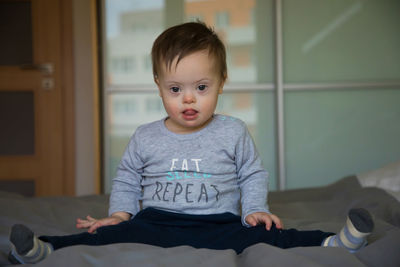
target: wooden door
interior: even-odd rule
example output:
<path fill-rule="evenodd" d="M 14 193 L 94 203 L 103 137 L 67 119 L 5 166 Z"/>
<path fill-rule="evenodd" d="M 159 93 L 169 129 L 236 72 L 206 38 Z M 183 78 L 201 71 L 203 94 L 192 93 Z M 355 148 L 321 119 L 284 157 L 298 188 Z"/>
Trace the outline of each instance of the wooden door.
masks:
<path fill-rule="evenodd" d="M 0 190 L 13 191 L 21 191 L 27 195 L 59 195 L 69 193 L 70 187 L 66 188 L 65 165 L 65 148 L 66 142 L 65 115 L 64 86 L 62 58 L 63 52 L 63 41 L 62 22 L 62 5 L 61 0 L 0 0 L 0 33 L 1 37 L 0 52 Z"/>

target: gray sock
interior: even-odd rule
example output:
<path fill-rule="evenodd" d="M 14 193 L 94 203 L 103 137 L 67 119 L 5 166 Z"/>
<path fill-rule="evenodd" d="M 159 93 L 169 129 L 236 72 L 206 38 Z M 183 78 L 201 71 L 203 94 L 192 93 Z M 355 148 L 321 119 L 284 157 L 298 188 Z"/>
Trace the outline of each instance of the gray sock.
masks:
<path fill-rule="evenodd" d="M 356 252 L 367 244 L 366 237 L 372 232 L 374 227 L 374 223 L 371 216 L 367 210 L 360 208 L 352 209 L 349 211 L 345 226 L 342 229 L 338 234 L 331 236 L 327 238 L 322 242 L 322 246 L 341 247 L 345 248 L 352 253 Z"/>
<path fill-rule="evenodd" d="M 10 236 L 10 240 L 12 244 L 12 249 L 9 255 L 10 261 L 15 263 L 16 261 L 20 263 L 35 263 L 40 261 L 47 257 L 53 250 L 51 244 L 42 241 L 38 239 L 30 229 L 25 226 L 20 224 L 17 224 L 12 227 Z"/>

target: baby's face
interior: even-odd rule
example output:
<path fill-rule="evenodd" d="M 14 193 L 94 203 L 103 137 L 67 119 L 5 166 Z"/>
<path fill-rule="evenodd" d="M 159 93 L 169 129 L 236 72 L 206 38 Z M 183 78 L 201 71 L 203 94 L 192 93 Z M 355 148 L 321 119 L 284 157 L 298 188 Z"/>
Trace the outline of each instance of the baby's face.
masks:
<path fill-rule="evenodd" d="M 161 97 L 166 111 L 169 116 L 165 123 L 167 128 L 171 131 L 177 133 L 189 133 L 197 131 L 206 126 L 212 119 L 217 104 L 218 96 L 222 91 L 224 83 L 218 74 L 213 59 L 209 57 L 208 51 L 199 51 L 185 57 L 176 66 L 176 59 L 172 62 L 172 66 L 169 70 L 164 66 L 158 78 L 156 78 L 156 82 L 159 88 L 159 93 Z"/>

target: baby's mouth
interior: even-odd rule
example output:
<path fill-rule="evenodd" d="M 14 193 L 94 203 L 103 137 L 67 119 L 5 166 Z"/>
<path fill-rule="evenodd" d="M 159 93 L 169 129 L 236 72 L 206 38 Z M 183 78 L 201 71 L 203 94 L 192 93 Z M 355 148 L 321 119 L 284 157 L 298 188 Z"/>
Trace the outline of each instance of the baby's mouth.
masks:
<path fill-rule="evenodd" d="M 183 114 L 187 116 L 192 116 L 197 114 L 198 112 L 196 110 L 192 109 L 187 109 L 183 111 Z"/>
<path fill-rule="evenodd" d="M 197 110 L 191 109 L 186 109 L 181 113 L 183 114 L 183 118 L 186 120 L 193 120 L 197 118 L 198 112 Z"/>

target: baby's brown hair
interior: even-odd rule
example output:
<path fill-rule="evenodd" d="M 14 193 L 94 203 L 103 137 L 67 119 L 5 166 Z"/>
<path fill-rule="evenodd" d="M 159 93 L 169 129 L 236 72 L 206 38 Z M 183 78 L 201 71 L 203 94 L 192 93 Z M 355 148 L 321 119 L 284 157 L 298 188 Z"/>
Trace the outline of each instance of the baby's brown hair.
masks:
<path fill-rule="evenodd" d="M 165 64 L 166 69 L 170 70 L 172 66 L 172 62 L 177 58 L 176 64 L 178 64 L 182 58 L 198 51 L 208 50 L 209 56 L 212 56 L 219 70 L 221 81 L 225 81 L 227 77 L 226 52 L 224 45 L 214 30 L 208 27 L 203 22 L 190 22 L 174 26 L 164 31 L 154 42 L 151 53 L 152 57 L 153 74 L 156 79 L 161 73 L 161 65 Z"/>

